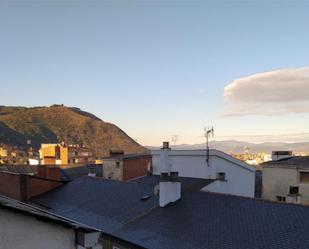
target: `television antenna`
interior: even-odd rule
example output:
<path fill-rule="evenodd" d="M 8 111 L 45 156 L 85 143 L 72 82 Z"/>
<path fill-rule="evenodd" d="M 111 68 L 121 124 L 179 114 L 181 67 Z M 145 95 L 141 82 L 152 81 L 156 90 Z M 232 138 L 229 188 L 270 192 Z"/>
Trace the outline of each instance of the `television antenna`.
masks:
<path fill-rule="evenodd" d="M 178 140 L 179 136 L 180 135 L 175 134 L 173 135 L 171 135 L 171 139 L 174 144 L 175 146 Z"/>
<path fill-rule="evenodd" d="M 204 127 L 204 136 L 206 140 L 206 162 L 208 167 L 210 166 L 209 163 L 209 139 L 212 137 L 214 137 L 214 128 Z"/>

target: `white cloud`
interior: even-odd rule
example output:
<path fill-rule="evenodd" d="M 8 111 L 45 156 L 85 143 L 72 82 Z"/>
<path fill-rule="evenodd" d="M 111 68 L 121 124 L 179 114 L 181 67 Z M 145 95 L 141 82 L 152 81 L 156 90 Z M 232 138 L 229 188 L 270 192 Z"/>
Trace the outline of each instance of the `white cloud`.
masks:
<path fill-rule="evenodd" d="M 228 85 L 224 89 L 225 108 L 224 115 L 230 116 L 239 115 L 250 115 L 254 114 L 265 115 L 282 115 L 292 113 L 305 113 L 309 112 L 309 67 L 306 68 L 278 70 L 276 71 L 261 73 L 238 79 L 233 81 Z"/>

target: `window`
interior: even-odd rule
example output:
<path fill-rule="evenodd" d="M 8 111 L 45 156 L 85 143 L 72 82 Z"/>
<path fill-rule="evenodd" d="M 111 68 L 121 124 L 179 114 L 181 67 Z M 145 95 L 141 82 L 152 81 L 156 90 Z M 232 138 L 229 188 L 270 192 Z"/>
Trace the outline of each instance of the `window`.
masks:
<path fill-rule="evenodd" d="M 291 195 L 295 195 L 299 194 L 299 187 L 297 186 L 290 186 L 289 189 L 289 194 Z"/>
<path fill-rule="evenodd" d="M 280 202 L 286 202 L 286 197 L 282 196 L 276 196 L 276 200 Z"/>
<path fill-rule="evenodd" d="M 300 182 L 303 183 L 309 183 L 309 172 L 302 172 L 298 173 L 300 174 Z"/>
<path fill-rule="evenodd" d="M 120 162 L 117 161 L 116 164 L 116 168 L 119 168 L 120 166 Z"/>
<path fill-rule="evenodd" d="M 217 179 L 223 181 L 227 180 L 225 178 L 225 172 L 217 172 Z"/>

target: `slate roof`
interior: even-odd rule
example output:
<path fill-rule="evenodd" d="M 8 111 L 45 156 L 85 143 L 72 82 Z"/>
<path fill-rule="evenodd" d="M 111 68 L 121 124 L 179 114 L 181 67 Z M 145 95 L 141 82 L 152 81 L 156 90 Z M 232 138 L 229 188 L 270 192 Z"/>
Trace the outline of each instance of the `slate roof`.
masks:
<path fill-rule="evenodd" d="M 42 205 L 42 207 L 47 207 L 55 213 L 78 221 L 101 229 L 107 233 L 120 227 L 124 224 L 158 206 L 158 198 L 154 195 L 152 186 L 145 185 L 142 189 L 139 184 L 122 182 L 114 180 L 105 180 L 101 178 L 84 177 L 80 177 L 62 186 L 32 200 L 35 203 Z M 152 196 L 147 200 L 143 201 L 141 198 L 146 195 Z"/>
<path fill-rule="evenodd" d="M 102 165 L 89 164 L 87 165 L 62 166 L 60 169 L 61 169 L 61 180 L 73 180 L 80 177 L 85 176 L 87 176 L 89 172 L 96 173 L 96 176 L 101 177 L 102 175 Z M 0 172 L 7 172 L 20 174 L 24 174 L 35 175 L 37 170 L 37 166 L 35 165 L 0 165 Z"/>
<path fill-rule="evenodd" d="M 70 180 L 74 180 L 75 179 L 83 176 L 87 176 L 89 172 L 96 173 L 97 178 L 98 177 L 102 177 L 102 165 L 88 164 L 90 165 L 80 165 L 72 167 L 65 167 L 67 166 L 61 167 L 62 175 L 66 177 L 66 179 Z"/>
<path fill-rule="evenodd" d="M 215 180 L 209 179 L 198 178 L 186 177 L 179 177 L 179 179 L 181 183 L 182 192 L 187 191 L 198 191 L 209 184 Z M 136 182 L 136 183 L 149 185 L 154 187 L 155 185 L 159 184 L 160 178 L 160 176 L 156 175 L 148 175 L 150 176 L 146 176 L 138 178 L 131 180 L 131 182 Z"/>
<path fill-rule="evenodd" d="M 66 227 L 70 227 L 76 229 L 82 228 L 84 231 L 93 232 L 95 231 L 98 232 L 98 230 L 92 228 L 87 226 L 59 216 L 41 209 L 27 204 L 14 199 L 9 198 L 5 196 L 0 195 L 0 208 L 6 209 L 20 213 L 25 215 L 32 216 L 38 218 L 44 219 L 45 223 L 47 221 L 51 223 L 55 223 L 64 225 Z"/>
<path fill-rule="evenodd" d="M 28 174 L 32 175 L 36 173 L 36 166 L 34 165 L 0 165 L 0 172 L 6 172 L 22 174 Z"/>
<path fill-rule="evenodd" d="M 189 249 L 299 249 L 309 248 L 309 208 L 301 206 L 274 203 L 251 199 L 247 199 L 239 197 L 215 194 L 203 192 L 193 192 L 189 193 L 185 193 L 179 202 L 164 208 L 158 208 L 154 209 L 148 214 L 124 226 L 120 229 L 116 231 L 116 235 L 144 246 L 147 248 L 159 248 L 170 249 L 174 248 Z"/>
<path fill-rule="evenodd" d="M 158 198 L 153 195 L 153 184 L 146 184 L 131 182 L 122 182 L 86 177 L 82 177 L 32 200 L 33 202 L 49 208 L 52 212 L 91 226 L 130 242 L 147 248 L 160 249 L 283 249 L 309 249 L 309 207 L 290 204 L 282 204 L 254 199 L 196 191 L 185 191 L 182 195 L 182 199 L 163 208 L 158 207 Z M 144 201 L 139 198 L 145 195 L 149 195 L 152 197 Z"/>
<path fill-rule="evenodd" d="M 305 168 L 309 168 L 309 156 L 292 156 L 294 157 L 279 160 L 277 161 L 269 161 L 262 164 L 260 165 L 265 166 L 278 166 L 291 167 L 296 168 L 294 167 Z"/>
<path fill-rule="evenodd" d="M 151 154 L 147 152 L 146 153 L 130 154 L 125 154 L 117 155 L 106 157 L 103 158 L 103 165 L 104 163 L 104 159 L 119 159 L 117 160 L 133 159 L 147 156 L 151 156 Z"/>

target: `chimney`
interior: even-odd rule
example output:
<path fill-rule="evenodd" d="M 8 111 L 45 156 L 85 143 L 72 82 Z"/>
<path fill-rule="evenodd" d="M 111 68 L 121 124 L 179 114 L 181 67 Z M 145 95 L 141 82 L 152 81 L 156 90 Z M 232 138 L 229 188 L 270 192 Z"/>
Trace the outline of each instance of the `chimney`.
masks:
<path fill-rule="evenodd" d="M 160 178 L 159 191 L 159 205 L 160 207 L 164 207 L 169 204 L 175 202 L 181 198 L 181 184 L 178 177 L 178 172 L 171 172 L 169 173 L 162 173 Z"/>
<path fill-rule="evenodd" d="M 95 166 L 91 165 L 90 165 L 88 169 L 88 176 L 91 177 L 96 177 Z"/>
<path fill-rule="evenodd" d="M 162 150 L 163 149 L 170 149 L 169 146 L 169 142 L 168 141 L 164 141 L 163 144 Z"/>
<path fill-rule="evenodd" d="M 169 151 L 171 151 L 171 148 L 169 146 L 169 142 L 163 142 L 163 147 L 161 149 L 161 157 L 160 159 L 162 167 L 162 173 L 169 173 L 171 170 L 171 164 L 169 156 Z"/>
<path fill-rule="evenodd" d="M 272 151 L 272 161 L 278 161 L 284 159 L 288 159 L 293 157 L 293 155 L 292 151 Z"/>
<path fill-rule="evenodd" d="M 161 159 L 162 171 L 160 179 L 159 190 L 159 206 L 161 207 L 165 207 L 165 206 L 178 200 L 181 198 L 181 184 L 178 177 L 178 172 L 172 172 L 171 169 L 171 164 L 169 156 L 169 151 L 171 150 L 169 146 L 169 142 L 163 142 L 163 146 L 161 150 Z"/>

